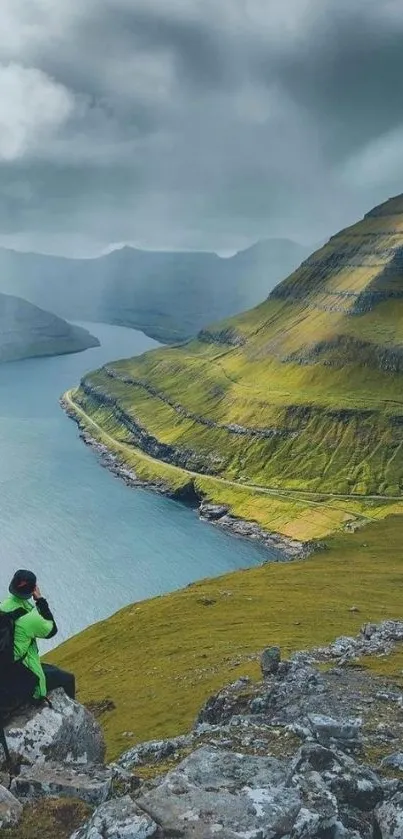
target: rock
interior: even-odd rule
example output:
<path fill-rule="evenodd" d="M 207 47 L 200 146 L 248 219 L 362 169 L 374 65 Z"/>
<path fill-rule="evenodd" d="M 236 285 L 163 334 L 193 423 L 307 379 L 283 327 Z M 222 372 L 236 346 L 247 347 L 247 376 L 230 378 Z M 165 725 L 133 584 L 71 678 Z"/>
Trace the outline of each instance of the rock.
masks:
<path fill-rule="evenodd" d="M 377 626 L 374 624 L 368 623 L 363 625 L 360 631 L 363 638 L 367 640 L 370 640 L 372 636 L 373 636 L 377 629 Z"/>
<path fill-rule="evenodd" d="M 275 674 L 278 670 L 281 659 L 281 652 L 280 647 L 274 646 L 266 649 L 262 653 L 260 661 L 263 678 L 265 678 L 270 675 Z"/>
<path fill-rule="evenodd" d="M 135 791 L 141 786 L 141 779 L 116 763 L 110 763 L 107 768 L 112 773 L 113 787 L 116 798 L 133 793 Z"/>
<path fill-rule="evenodd" d="M 117 760 L 117 765 L 125 770 L 129 770 L 137 766 L 141 766 L 148 763 L 157 763 L 172 757 L 182 749 L 188 747 L 192 742 L 192 735 L 186 736 L 185 735 L 174 738 L 160 741 L 151 741 L 139 744 L 126 752 Z"/>
<path fill-rule="evenodd" d="M 369 767 L 358 764 L 351 756 L 339 751 L 333 751 L 316 744 L 306 744 L 301 749 L 292 763 L 289 780 L 298 790 L 306 808 L 317 811 L 325 818 L 340 818 L 340 814 L 349 809 L 355 813 L 358 822 L 363 819 L 361 814 L 371 812 L 384 799 L 384 784 L 380 777 Z"/>
<path fill-rule="evenodd" d="M 206 723 L 209 725 L 222 725 L 228 723 L 233 716 L 247 711 L 250 698 L 246 690 L 244 695 L 239 689 L 240 685 L 239 680 L 229 685 L 217 694 L 210 697 L 200 711 L 196 721 L 196 727 Z M 243 685 L 247 688 L 247 683 L 243 682 Z"/>
<path fill-rule="evenodd" d="M 205 519 L 209 521 L 216 521 L 224 516 L 228 513 L 228 507 L 220 505 L 209 504 L 205 502 L 200 503 L 199 511 L 200 517 Z"/>
<path fill-rule="evenodd" d="M 109 698 L 105 699 L 86 703 L 87 709 L 92 713 L 95 718 L 98 718 L 104 714 L 111 711 L 116 710 L 116 706 L 113 700 Z"/>
<path fill-rule="evenodd" d="M 360 735 L 362 727 L 362 719 L 338 720 L 324 715 L 316 714 L 308 714 L 308 722 L 312 732 L 316 739 L 323 745 L 327 745 L 333 741 L 338 742 L 342 742 L 345 746 L 356 747 L 360 742 Z"/>
<path fill-rule="evenodd" d="M 144 812 L 140 810 L 130 797 L 126 797 L 110 801 L 100 806 L 86 824 L 73 834 L 72 839 L 150 839 L 157 836 L 159 830 L 157 824 Z"/>
<path fill-rule="evenodd" d="M 399 769 L 397 770 L 403 771 L 403 753 L 396 753 L 390 755 L 386 757 L 382 760 L 381 765 L 384 768 Z"/>
<path fill-rule="evenodd" d="M 403 794 L 402 791 L 389 800 L 376 809 L 376 823 L 379 829 L 378 835 L 383 839 L 402 839 L 403 835 Z"/>
<path fill-rule="evenodd" d="M 75 798 L 96 806 L 104 803 L 112 792 L 113 771 L 103 767 L 85 767 L 85 771 L 77 768 L 47 763 L 28 767 L 23 766 L 18 776 L 13 780 L 11 789 L 17 798 L 23 801 L 30 801 L 45 797 Z"/>
<path fill-rule="evenodd" d="M 105 747 L 102 730 L 90 712 L 80 704 L 68 698 L 63 690 L 56 690 L 51 695 L 52 706 L 29 707 L 11 720 L 5 729 L 10 751 L 20 759 L 31 764 L 51 762 L 61 763 L 101 764 L 104 758 Z"/>
<path fill-rule="evenodd" d="M 280 838 L 290 834 L 301 809 L 301 801 L 297 790 L 285 787 L 286 773 L 284 764 L 273 758 L 252 756 L 202 747 L 185 760 L 165 777 L 156 787 L 139 798 L 138 802 L 160 825 L 164 834 L 173 834 L 184 838 L 211 839 L 219 834 L 223 837 L 253 837 L 263 836 Z"/>
<path fill-rule="evenodd" d="M 21 803 L 16 799 L 12 793 L 2 786 L 0 786 L 0 829 L 12 827 L 18 824 L 22 814 L 23 808 Z"/>

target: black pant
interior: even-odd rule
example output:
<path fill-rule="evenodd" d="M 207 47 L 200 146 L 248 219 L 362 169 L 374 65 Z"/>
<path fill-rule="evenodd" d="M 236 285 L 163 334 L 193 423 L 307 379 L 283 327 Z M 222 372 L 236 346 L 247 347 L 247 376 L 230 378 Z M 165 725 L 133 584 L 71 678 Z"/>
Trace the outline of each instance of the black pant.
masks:
<path fill-rule="evenodd" d="M 64 671 L 55 666 L 47 664 L 43 664 L 43 669 L 46 679 L 47 691 L 48 693 L 58 688 L 63 688 L 69 697 L 74 700 L 75 698 L 75 679 L 74 675 L 66 671 Z"/>

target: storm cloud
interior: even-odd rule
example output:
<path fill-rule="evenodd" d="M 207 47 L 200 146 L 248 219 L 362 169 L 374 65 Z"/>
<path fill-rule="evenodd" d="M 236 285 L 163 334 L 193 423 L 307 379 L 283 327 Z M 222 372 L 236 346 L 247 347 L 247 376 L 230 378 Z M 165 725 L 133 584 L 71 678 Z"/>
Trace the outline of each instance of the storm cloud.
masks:
<path fill-rule="evenodd" d="M 14 0 L 3 0 L 0 36 L 0 244 L 68 253 L 94 253 L 116 242 L 130 242 L 147 247 L 235 250 L 261 237 L 284 236 L 315 243 L 392 194 L 403 191 L 403 4 L 398 0 L 192 0 Z"/>

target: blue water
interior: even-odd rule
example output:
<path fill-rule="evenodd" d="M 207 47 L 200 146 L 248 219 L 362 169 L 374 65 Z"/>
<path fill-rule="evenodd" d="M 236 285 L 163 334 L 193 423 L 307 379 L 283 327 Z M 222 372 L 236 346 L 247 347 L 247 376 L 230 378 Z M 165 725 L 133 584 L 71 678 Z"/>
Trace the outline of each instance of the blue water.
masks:
<path fill-rule="evenodd" d="M 129 488 L 100 465 L 96 455 L 80 441 L 76 425 L 65 416 L 58 403 L 60 393 L 79 382 L 81 375 L 109 360 L 137 354 L 158 345 L 141 333 L 120 327 L 92 324 L 87 327 L 100 338 L 101 347 L 76 355 L 23 361 L 0 366 L 0 600 L 7 588 L 9 580 L 16 567 L 29 568 L 36 571 L 41 588 L 54 610 L 60 629 L 58 640 L 62 640 L 129 603 L 176 589 L 198 579 L 261 563 L 268 555 L 259 547 L 237 539 L 199 520 L 195 511 L 148 491 Z"/>

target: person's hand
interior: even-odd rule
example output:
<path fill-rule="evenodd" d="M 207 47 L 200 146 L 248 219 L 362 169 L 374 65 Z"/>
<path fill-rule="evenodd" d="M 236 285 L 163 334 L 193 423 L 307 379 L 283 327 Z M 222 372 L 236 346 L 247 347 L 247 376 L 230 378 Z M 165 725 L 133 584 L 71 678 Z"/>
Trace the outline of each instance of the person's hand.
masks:
<path fill-rule="evenodd" d="M 35 601 L 39 600 L 42 597 L 41 592 L 38 585 L 37 584 L 33 592 L 32 596 L 34 600 Z"/>

